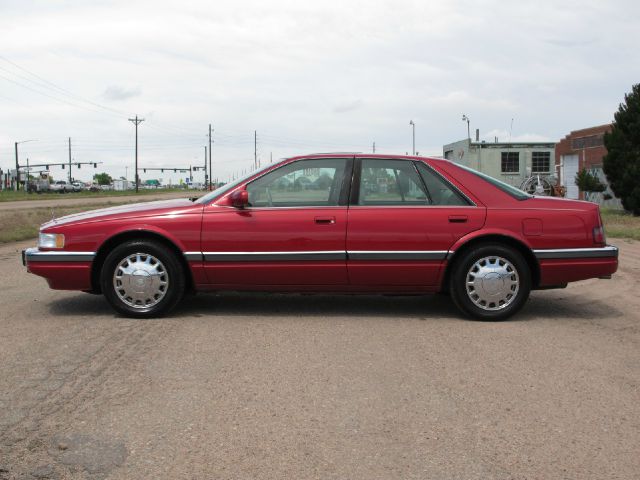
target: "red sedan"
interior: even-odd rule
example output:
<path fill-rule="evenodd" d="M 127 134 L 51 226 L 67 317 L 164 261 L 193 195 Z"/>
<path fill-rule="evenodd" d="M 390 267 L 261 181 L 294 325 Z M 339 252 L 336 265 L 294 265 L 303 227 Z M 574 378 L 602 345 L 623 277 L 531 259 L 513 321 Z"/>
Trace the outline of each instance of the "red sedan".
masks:
<path fill-rule="evenodd" d="M 291 158 L 270 166 L 197 199 L 182 199 L 116 207 L 67 216 L 42 225 L 38 245 L 23 252 L 23 261 L 29 272 L 46 278 L 51 288 L 103 293 L 115 310 L 130 317 L 156 317 L 171 311 L 187 291 L 245 290 L 250 291 L 419 294 L 445 291 L 464 314 L 482 320 L 504 320 L 523 307 L 532 289 L 562 288 L 569 282 L 592 278 L 609 278 L 617 269 L 618 248 L 607 245 L 598 206 L 587 202 L 533 196 L 480 173 L 445 160 L 402 156 L 331 154 Z"/>

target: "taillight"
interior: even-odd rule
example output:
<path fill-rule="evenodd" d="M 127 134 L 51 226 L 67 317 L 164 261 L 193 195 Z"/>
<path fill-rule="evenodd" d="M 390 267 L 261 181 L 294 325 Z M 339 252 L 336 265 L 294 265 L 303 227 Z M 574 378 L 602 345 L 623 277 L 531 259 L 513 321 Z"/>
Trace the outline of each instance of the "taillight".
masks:
<path fill-rule="evenodd" d="M 603 224 L 599 209 L 598 207 L 597 213 L 597 217 L 598 225 L 593 228 L 593 238 L 594 244 L 602 246 L 606 245 L 606 238 Z"/>
<path fill-rule="evenodd" d="M 604 246 L 606 241 L 605 237 L 604 228 L 601 224 L 600 226 L 596 227 L 594 227 L 593 232 L 593 236 L 594 244 L 600 245 Z"/>

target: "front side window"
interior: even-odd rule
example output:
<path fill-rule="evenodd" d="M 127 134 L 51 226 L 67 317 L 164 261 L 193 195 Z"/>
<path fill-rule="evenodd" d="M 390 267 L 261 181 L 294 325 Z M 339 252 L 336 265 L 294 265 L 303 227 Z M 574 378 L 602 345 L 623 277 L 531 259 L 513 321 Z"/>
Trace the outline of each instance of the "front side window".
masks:
<path fill-rule="evenodd" d="M 347 164 L 347 159 L 311 159 L 294 162 L 281 167 L 248 184 L 247 189 L 249 196 L 249 205 L 253 207 L 279 207 L 338 206 Z"/>
<path fill-rule="evenodd" d="M 519 152 L 501 152 L 501 173 L 519 173 L 520 169 L 519 160 Z"/>
<path fill-rule="evenodd" d="M 429 201 L 423 185 L 412 162 L 401 160 L 367 159 L 363 159 L 362 162 L 360 183 L 358 205 L 428 205 Z"/>
<path fill-rule="evenodd" d="M 550 152 L 532 152 L 532 173 L 549 173 L 550 167 Z"/>

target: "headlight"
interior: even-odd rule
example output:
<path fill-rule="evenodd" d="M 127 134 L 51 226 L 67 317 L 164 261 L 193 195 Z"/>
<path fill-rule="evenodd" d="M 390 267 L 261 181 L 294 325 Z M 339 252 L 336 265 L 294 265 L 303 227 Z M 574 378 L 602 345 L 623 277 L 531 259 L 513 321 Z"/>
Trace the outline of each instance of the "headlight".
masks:
<path fill-rule="evenodd" d="M 64 248 L 64 235 L 60 234 L 44 233 L 39 233 L 38 247 L 45 248 Z"/>

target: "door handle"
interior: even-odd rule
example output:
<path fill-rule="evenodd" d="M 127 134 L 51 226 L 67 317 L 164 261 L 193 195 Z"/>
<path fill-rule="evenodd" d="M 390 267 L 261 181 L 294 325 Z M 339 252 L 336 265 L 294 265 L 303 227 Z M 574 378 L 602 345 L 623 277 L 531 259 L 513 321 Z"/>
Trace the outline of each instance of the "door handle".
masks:
<path fill-rule="evenodd" d="M 466 223 L 468 219 L 468 217 L 464 215 L 452 215 L 448 217 L 449 222 L 452 223 Z"/>
<path fill-rule="evenodd" d="M 315 217 L 315 219 L 314 220 L 316 224 L 335 224 L 336 220 L 335 217 Z"/>

